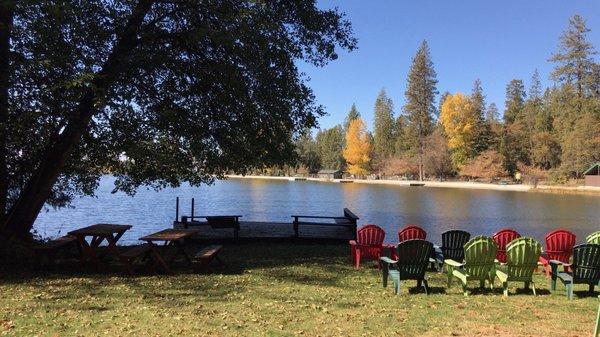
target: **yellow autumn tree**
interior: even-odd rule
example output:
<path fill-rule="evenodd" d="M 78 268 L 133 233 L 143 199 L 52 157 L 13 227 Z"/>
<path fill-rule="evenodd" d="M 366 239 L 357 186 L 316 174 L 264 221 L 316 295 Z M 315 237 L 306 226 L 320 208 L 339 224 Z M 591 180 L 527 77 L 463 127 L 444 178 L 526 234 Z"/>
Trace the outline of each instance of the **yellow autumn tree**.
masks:
<path fill-rule="evenodd" d="M 440 121 L 444 128 L 448 141 L 448 146 L 452 153 L 451 156 L 453 164 L 459 171 L 471 157 L 475 142 L 477 117 L 475 108 L 468 96 L 458 93 L 451 95 L 447 96 L 442 105 L 440 115 Z"/>
<path fill-rule="evenodd" d="M 348 173 L 356 175 L 364 175 L 369 173 L 369 168 L 371 149 L 371 145 L 368 132 L 367 132 L 365 124 L 361 118 L 356 118 L 349 123 L 346 135 L 346 145 L 343 152 L 343 155 L 348 164 Z"/>

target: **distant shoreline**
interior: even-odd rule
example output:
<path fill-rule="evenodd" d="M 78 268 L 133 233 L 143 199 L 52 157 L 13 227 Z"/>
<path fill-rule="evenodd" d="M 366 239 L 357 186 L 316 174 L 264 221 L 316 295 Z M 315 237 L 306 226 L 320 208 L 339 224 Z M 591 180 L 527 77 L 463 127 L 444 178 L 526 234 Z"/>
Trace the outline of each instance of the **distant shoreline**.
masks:
<path fill-rule="evenodd" d="M 423 187 L 452 188 L 505 191 L 522 192 L 536 192 L 562 194 L 580 194 L 600 196 L 600 187 L 593 187 L 581 186 L 573 187 L 567 186 L 539 185 L 535 188 L 529 185 L 517 184 L 502 185 L 489 183 L 458 181 L 424 181 L 420 182 L 415 180 L 378 180 L 356 179 L 336 179 L 314 178 L 288 177 L 284 176 L 232 175 L 226 175 L 226 178 L 239 179 L 251 179 L 282 180 L 289 181 L 298 178 L 309 181 L 332 183 L 338 183 L 346 181 L 361 184 L 403 186 L 411 186 L 411 184 L 423 184 Z"/>

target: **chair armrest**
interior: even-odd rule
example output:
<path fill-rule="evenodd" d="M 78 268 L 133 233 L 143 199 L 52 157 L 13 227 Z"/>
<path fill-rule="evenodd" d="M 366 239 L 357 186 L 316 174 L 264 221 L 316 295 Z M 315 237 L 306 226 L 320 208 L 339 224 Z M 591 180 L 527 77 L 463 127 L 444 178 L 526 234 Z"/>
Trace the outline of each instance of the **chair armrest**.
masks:
<path fill-rule="evenodd" d="M 508 275 L 502 271 L 500 270 L 496 270 L 496 275 L 501 282 L 506 282 L 508 278 Z"/>
<path fill-rule="evenodd" d="M 380 257 L 380 261 L 381 261 L 386 264 L 396 264 L 398 261 L 390 259 L 389 257 Z"/>
<path fill-rule="evenodd" d="M 561 265 L 567 267 L 571 266 L 571 264 L 570 263 L 566 263 L 556 260 L 551 260 L 550 259 L 549 264 L 558 266 Z"/>
<path fill-rule="evenodd" d="M 460 263 L 451 259 L 446 259 L 445 258 L 444 263 L 453 267 L 461 267 L 465 264 L 461 263 Z"/>

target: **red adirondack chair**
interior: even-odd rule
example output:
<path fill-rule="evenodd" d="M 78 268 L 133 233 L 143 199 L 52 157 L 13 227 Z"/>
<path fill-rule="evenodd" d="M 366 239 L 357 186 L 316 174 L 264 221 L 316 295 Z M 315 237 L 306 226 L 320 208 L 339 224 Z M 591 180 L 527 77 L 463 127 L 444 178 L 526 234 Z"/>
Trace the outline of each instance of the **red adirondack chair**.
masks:
<path fill-rule="evenodd" d="M 493 235 L 493 239 L 498 247 L 496 258 L 500 263 L 506 263 L 506 247 L 511 241 L 520 237 L 521 236 L 516 230 L 510 229 L 505 228 L 497 232 Z"/>
<path fill-rule="evenodd" d="M 408 240 L 418 239 L 419 240 L 426 240 L 427 234 L 425 230 L 418 226 L 409 224 L 403 228 L 399 230 L 398 235 L 398 244 Z M 396 246 L 390 246 L 389 250 L 391 254 L 391 258 L 395 260 L 397 259 L 397 251 L 394 247 Z"/>
<path fill-rule="evenodd" d="M 546 244 L 546 248 L 538 260 L 543 264 L 546 276 L 549 277 L 551 272 L 551 268 L 549 264 L 549 260 L 557 260 L 566 264 L 570 263 L 570 260 L 576 240 L 576 235 L 569 231 L 562 229 L 558 229 L 547 234 L 545 238 Z"/>
<path fill-rule="evenodd" d="M 418 226 L 409 224 L 410 225 L 407 225 L 398 232 L 398 237 L 399 243 L 404 242 L 404 241 L 413 239 L 426 240 L 426 238 L 427 234 L 425 230 Z"/>
<path fill-rule="evenodd" d="M 352 240 L 349 242 L 351 247 L 351 255 L 352 263 L 355 264 L 357 270 L 360 270 L 360 262 L 361 258 L 374 260 L 378 261 L 379 266 L 381 269 L 381 265 L 378 259 L 382 256 L 383 248 L 383 244 L 385 236 L 385 231 L 377 225 L 371 224 L 361 227 L 357 232 L 357 241 Z"/>

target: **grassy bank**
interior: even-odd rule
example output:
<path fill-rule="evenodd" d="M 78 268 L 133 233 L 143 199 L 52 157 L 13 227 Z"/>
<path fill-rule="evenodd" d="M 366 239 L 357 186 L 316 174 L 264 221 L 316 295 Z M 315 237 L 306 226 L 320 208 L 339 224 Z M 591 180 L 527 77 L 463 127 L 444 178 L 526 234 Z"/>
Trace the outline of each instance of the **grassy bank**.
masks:
<path fill-rule="evenodd" d="M 370 267 L 356 272 L 348 263 L 349 249 L 344 245 L 319 246 L 315 245 L 245 244 L 237 246 L 226 246 L 222 255 L 227 265 L 211 275 L 187 274 L 184 269 L 173 275 L 124 277 L 116 266 L 111 273 L 81 273 L 77 266 L 46 274 L 23 272 L 16 276 L 4 276 L 0 285 L 0 334 L 16 336 L 86 336 L 97 335 L 120 336 L 164 336 L 175 335 L 208 336 L 264 335 L 269 336 L 327 336 L 398 335 L 461 336 L 484 335 L 591 336 L 598 303 L 597 296 L 584 296 L 586 287 L 576 286 L 579 297 L 568 302 L 561 285 L 557 293 L 549 293 L 547 279 L 538 273 L 535 279 L 539 290 L 537 298 L 528 293 L 515 293 L 515 287 L 510 289 L 510 297 L 504 298 L 500 290 L 474 290 L 471 296 L 464 298 L 459 285 L 446 289 L 444 275 L 432 272 L 428 274 L 434 294 L 427 296 L 418 289 L 402 288 L 401 296 L 394 296 L 391 288 L 382 289 L 378 270 Z M 408 281 L 409 287 L 415 287 L 414 281 Z"/>

